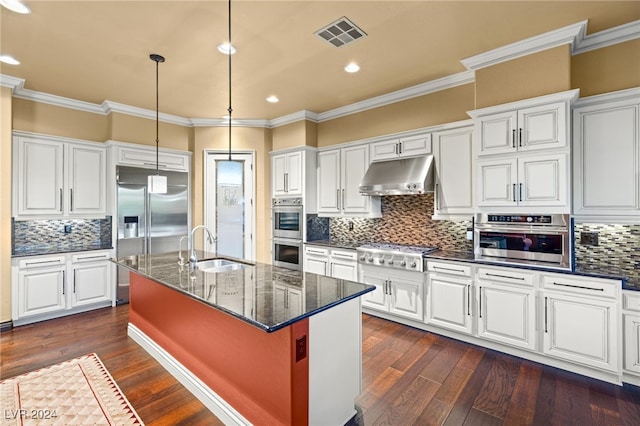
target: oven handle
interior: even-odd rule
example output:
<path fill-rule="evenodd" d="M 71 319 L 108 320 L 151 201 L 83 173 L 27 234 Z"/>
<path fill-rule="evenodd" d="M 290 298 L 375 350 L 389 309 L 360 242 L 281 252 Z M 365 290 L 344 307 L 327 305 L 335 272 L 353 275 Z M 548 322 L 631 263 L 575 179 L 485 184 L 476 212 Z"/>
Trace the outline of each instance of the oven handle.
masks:
<path fill-rule="evenodd" d="M 532 234 L 548 234 L 557 235 L 568 234 L 569 232 L 568 228 L 560 227 L 551 227 L 547 228 L 540 226 L 542 227 L 531 228 L 530 225 L 526 228 L 508 227 L 483 227 L 477 225 L 476 230 L 480 232 L 510 232 Z"/>
<path fill-rule="evenodd" d="M 301 247 L 303 243 L 301 239 L 293 239 L 277 237 L 273 237 L 272 239 L 274 243 L 282 243 L 294 246 L 299 246 Z"/>

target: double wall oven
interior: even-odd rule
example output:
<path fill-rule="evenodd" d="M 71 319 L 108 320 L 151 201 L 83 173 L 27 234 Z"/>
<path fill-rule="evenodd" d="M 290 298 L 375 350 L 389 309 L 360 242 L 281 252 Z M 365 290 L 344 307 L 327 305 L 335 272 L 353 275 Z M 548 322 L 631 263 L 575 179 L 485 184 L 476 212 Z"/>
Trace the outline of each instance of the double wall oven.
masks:
<path fill-rule="evenodd" d="M 476 214 L 474 224 L 474 253 L 476 259 L 501 262 L 513 264 L 531 265 L 568 270 L 572 269 L 572 257 L 573 244 L 571 219 L 569 215 L 563 214 L 531 215 L 496 214 Z"/>
<path fill-rule="evenodd" d="M 272 201 L 272 241 L 273 265 L 292 269 L 301 270 L 303 261 L 303 222 L 304 224 L 302 198 L 274 198 Z"/>

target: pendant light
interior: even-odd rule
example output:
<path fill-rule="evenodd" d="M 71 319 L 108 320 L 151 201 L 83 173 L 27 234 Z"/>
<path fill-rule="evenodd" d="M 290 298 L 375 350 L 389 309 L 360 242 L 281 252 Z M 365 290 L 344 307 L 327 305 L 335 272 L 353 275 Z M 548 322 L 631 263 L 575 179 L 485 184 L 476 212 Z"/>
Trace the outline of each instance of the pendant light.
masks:
<path fill-rule="evenodd" d="M 231 0 L 228 0 L 228 43 L 229 47 L 228 60 L 228 103 L 229 101 L 228 111 L 228 161 L 232 161 L 231 154 L 231 144 L 232 122 L 232 93 L 231 82 L 232 60 L 231 58 L 234 51 L 233 46 L 231 40 Z"/>
<path fill-rule="evenodd" d="M 156 175 L 148 175 L 148 189 L 149 193 L 154 193 L 163 194 L 167 193 L 167 177 L 159 175 L 159 87 L 158 83 L 159 79 L 158 71 L 160 62 L 164 62 L 166 60 L 163 56 L 156 54 L 151 54 L 150 59 L 156 63 Z"/>

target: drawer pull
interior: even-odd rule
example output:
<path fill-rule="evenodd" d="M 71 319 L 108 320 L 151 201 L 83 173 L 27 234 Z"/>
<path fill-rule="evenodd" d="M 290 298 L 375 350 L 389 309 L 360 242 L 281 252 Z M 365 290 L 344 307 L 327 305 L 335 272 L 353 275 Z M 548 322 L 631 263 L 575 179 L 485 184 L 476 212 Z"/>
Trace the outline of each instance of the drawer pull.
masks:
<path fill-rule="evenodd" d="M 26 266 L 33 265 L 42 265 L 52 263 L 58 264 L 61 262 L 58 260 L 43 260 L 45 261 L 40 261 L 26 262 L 25 264 Z"/>
<path fill-rule="evenodd" d="M 77 258 L 78 261 L 83 260 L 95 259 L 100 258 L 107 258 L 107 256 L 105 255 L 93 255 L 95 256 L 91 256 L 81 257 Z"/>
<path fill-rule="evenodd" d="M 574 288 L 589 290 L 596 291 L 604 291 L 604 289 L 602 288 L 594 288 L 583 286 L 567 284 L 555 282 L 553 282 L 553 285 Z"/>
<path fill-rule="evenodd" d="M 165 168 L 168 166 L 164 164 L 159 164 L 147 162 L 142 163 L 145 165 L 154 166 L 156 166 L 160 168 Z"/>
<path fill-rule="evenodd" d="M 433 266 L 433 269 L 438 270 L 450 271 L 455 272 L 465 273 L 465 271 L 461 269 L 447 268 L 443 267 Z"/>
<path fill-rule="evenodd" d="M 511 279 L 516 280 L 523 280 L 526 278 L 522 277 L 516 277 L 504 275 L 498 274 L 486 273 L 486 276 L 491 276 L 495 277 Z"/>
<path fill-rule="evenodd" d="M 324 251 L 309 249 L 307 249 L 307 253 L 317 254 L 322 255 L 326 254 L 325 253 Z"/>

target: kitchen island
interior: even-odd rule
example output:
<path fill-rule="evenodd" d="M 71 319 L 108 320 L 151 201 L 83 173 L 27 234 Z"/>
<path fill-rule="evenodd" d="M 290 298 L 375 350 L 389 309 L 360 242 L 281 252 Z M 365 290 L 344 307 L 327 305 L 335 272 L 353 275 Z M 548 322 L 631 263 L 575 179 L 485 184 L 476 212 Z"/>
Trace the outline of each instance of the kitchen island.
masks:
<path fill-rule="evenodd" d="M 346 423 L 355 413 L 354 400 L 361 390 L 361 319 L 360 296 L 374 289 L 369 285 L 229 258 L 234 264 L 193 270 L 179 264 L 177 253 L 120 257 L 114 262 L 131 270 L 129 335 L 142 346 L 226 424 L 336 425 Z M 200 265 L 206 265 L 206 260 L 217 256 L 199 252 Z"/>

